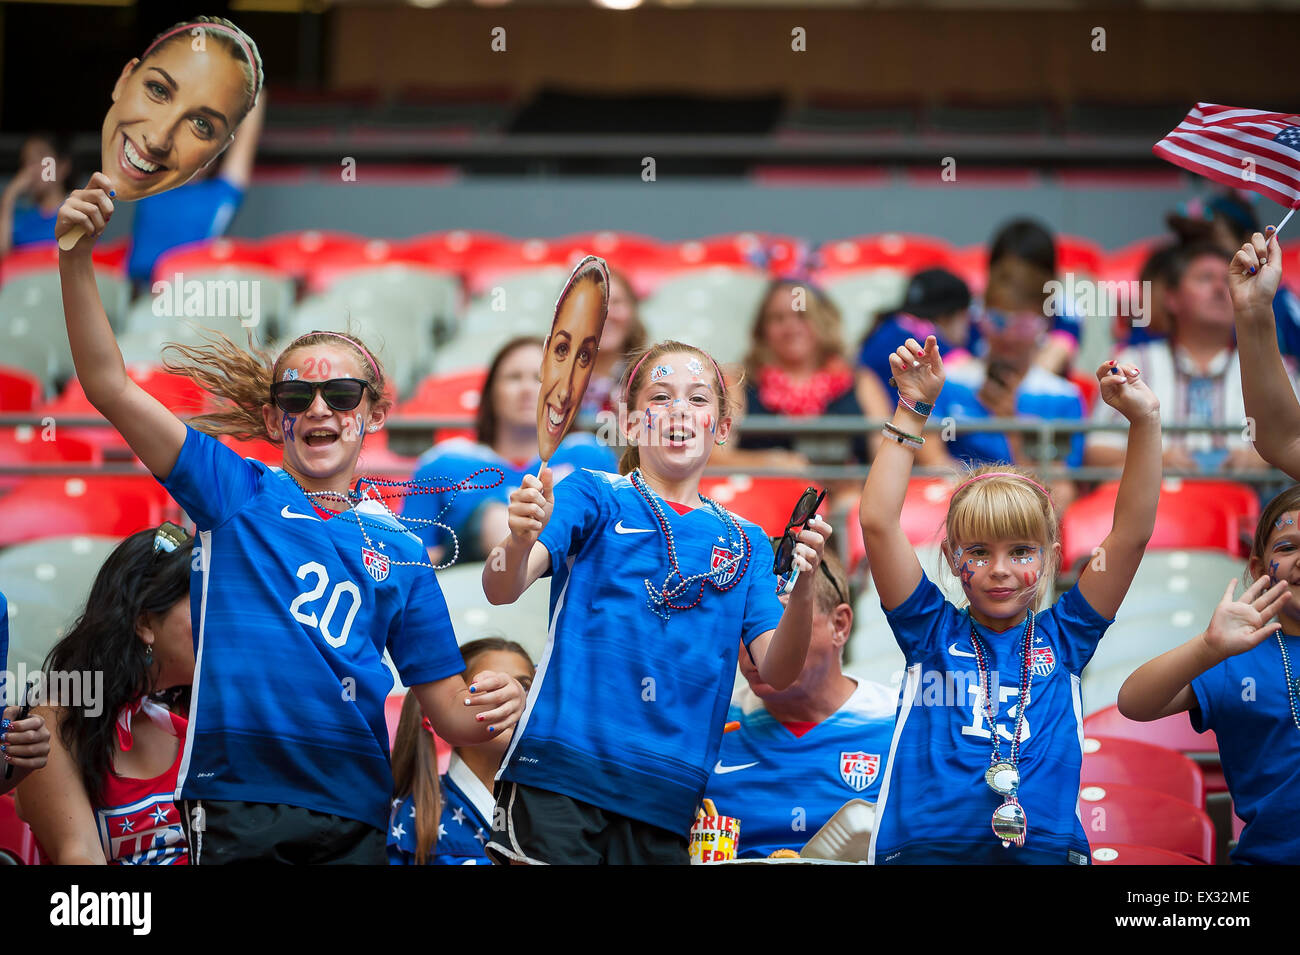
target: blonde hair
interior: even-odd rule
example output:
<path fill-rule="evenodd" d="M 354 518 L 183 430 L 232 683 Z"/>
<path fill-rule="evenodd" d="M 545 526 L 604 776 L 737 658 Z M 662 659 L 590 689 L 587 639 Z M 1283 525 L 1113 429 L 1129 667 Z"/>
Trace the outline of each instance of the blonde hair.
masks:
<path fill-rule="evenodd" d="M 1038 542 L 1043 548 L 1043 569 L 1038 581 L 1034 607 L 1038 607 L 1059 568 L 1059 526 L 1050 497 L 1040 488 L 1038 478 L 1027 469 L 1005 464 L 967 467 L 961 475 L 961 487 L 951 498 L 945 524 L 946 536 L 951 548 L 959 542 L 1002 539 L 1014 539 Z"/>
<path fill-rule="evenodd" d="M 169 343 L 163 349 L 165 370 L 188 378 L 227 406 L 219 410 L 189 418 L 189 425 L 212 436 L 231 435 L 243 440 L 259 438 L 275 444 L 283 443 L 267 433 L 261 407 L 271 402 L 271 384 L 278 380 L 289 355 L 297 349 L 319 345 L 343 346 L 353 353 L 361 370 L 361 376 L 372 388 L 373 410 L 386 410 L 392 404 L 385 394 L 386 379 L 381 365 L 371 358 L 372 351 L 354 336 L 336 332 L 312 331 L 292 341 L 274 358 L 271 352 L 253 346 L 250 336 L 248 349 L 242 348 L 221 332 L 206 332 L 210 344 L 198 346 Z"/>
<path fill-rule="evenodd" d="M 774 364 L 772 352 L 765 340 L 768 304 L 783 289 L 789 289 L 791 294 L 797 289 L 805 292 L 803 313 L 817 340 L 818 348 L 818 366 L 823 367 L 834 358 L 841 357 L 845 352 L 842 331 L 842 322 L 839 310 L 823 292 L 811 283 L 789 280 L 778 280 L 771 283 L 763 296 L 751 327 L 751 348 L 744 361 L 745 373 L 754 377 L 759 369 Z"/>
<path fill-rule="evenodd" d="M 618 392 L 625 408 L 619 410 L 621 414 L 630 413 L 637 393 L 663 355 L 674 353 L 686 353 L 698 356 L 708 367 L 713 368 L 718 379 L 716 391 L 719 406 L 718 415 L 719 420 L 731 415 L 731 404 L 726 381 L 716 360 L 703 349 L 674 340 L 666 340 L 652 345 L 638 354 L 630 356 L 628 368 Z M 623 451 L 619 461 L 619 472 L 625 475 L 640 466 L 639 449 L 636 445 L 630 445 Z"/>

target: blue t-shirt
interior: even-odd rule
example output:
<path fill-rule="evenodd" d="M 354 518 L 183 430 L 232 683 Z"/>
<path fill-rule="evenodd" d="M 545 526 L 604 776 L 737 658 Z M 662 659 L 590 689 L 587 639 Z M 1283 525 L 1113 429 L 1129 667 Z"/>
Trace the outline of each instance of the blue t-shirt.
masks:
<path fill-rule="evenodd" d="M 954 458 L 980 464 L 1011 462 L 1011 450 L 1005 434 L 1000 432 L 967 432 L 959 426 L 962 421 L 989 419 L 992 415 L 976 396 L 986 374 L 983 361 L 970 361 L 958 365 L 950 371 L 932 414 L 932 421 L 950 417 L 958 424 L 946 449 Z M 1084 418 L 1084 405 L 1077 386 L 1036 366 L 1032 366 L 1016 392 L 1016 413 L 1018 418 L 1061 419 L 1080 420 Z M 1070 437 L 1066 464 L 1071 467 L 1082 466 L 1085 440 L 1084 432 L 1077 432 Z"/>
<path fill-rule="evenodd" d="M 876 802 L 889 751 L 898 695 L 896 690 L 870 681 L 857 681 L 857 688 L 838 711 L 799 737 L 770 714 L 747 686 L 738 692 L 726 718 L 741 724 L 739 729 L 725 735 L 706 792 L 722 814 L 740 818 L 740 857 L 765 857 L 779 849 L 799 849 L 850 799 Z"/>
<path fill-rule="evenodd" d="M 365 499 L 354 511 L 323 521 L 289 474 L 238 454 L 211 437 L 189 428 L 177 462 L 163 485 L 196 523 L 199 531 L 191 587 L 195 660 L 190 729 L 178 777 L 176 798 L 280 803 L 360 820 L 382 830 L 387 826 L 392 786 L 384 703 L 394 681 L 382 657 L 386 648 L 406 685 L 413 686 L 458 674 L 464 670 L 443 596 L 430 568 L 396 563 L 424 558 L 422 546 L 379 501 Z"/>
<path fill-rule="evenodd" d="M 57 208 L 46 216 L 37 206 L 14 212 L 13 219 L 12 246 L 16 248 L 24 246 L 51 243 L 55 241 L 55 227 L 57 219 Z"/>
<path fill-rule="evenodd" d="M 667 621 L 648 607 L 648 584 L 662 589 L 670 568 L 667 544 L 655 513 L 628 477 L 582 469 L 556 487 L 553 513 L 539 540 L 551 555 L 550 632 L 524 715 L 516 729 L 498 778 L 555 792 L 686 837 L 717 756 L 740 646 L 777 627 L 783 608 L 776 595 L 770 546 L 762 528 L 732 514 L 726 525 L 705 505 L 681 515 L 653 495 L 673 532 L 680 571 L 687 577 L 717 569 L 722 592 L 704 580 L 701 600 L 689 609 L 667 611 Z M 671 601 L 679 607 L 694 603 L 701 592 L 699 583 Z M 744 538 L 734 540 L 733 522 L 740 526 Z"/>
<path fill-rule="evenodd" d="M 485 847 L 491 836 L 490 820 L 495 806 L 492 795 L 461 759 L 453 752 L 447 773 L 440 777 L 442 807 L 437 838 L 428 865 L 491 865 L 492 861 L 485 852 Z M 413 797 L 408 796 L 402 800 L 395 800 L 388 836 L 388 858 L 391 865 L 414 865 L 418 848 Z"/>
<path fill-rule="evenodd" d="M 1076 587 L 1067 592 L 1050 608 L 1035 615 L 1034 672 L 1021 735 L 1019 800 L 1028 821 L 1025 845 L 1004 848 L 992 830 L 992 813 L 1004 800 L 984 780 L 992 749 L 972 642 L 969 610 L 958 610 L 926 576 L 907 600 L 886 615 L 907 663 L 890 757 L 878 801 L 871 853 L 876 863 L 1053 864 L 1088 863 L 1089 847 L 1077 809 L 1083 743 L 1081 674 L 1110 622 L 1091 608 Z M 996 720 L 1001 760 L 1009 760 L 1020 694 L 1021 625 L 999 634 L 980 625 L 977 630 L 991 659 L 990 686 L 997 685 Z"/>
<path fill-rule="evenodd" d="M 471 518 L 486 502 L 508 503 L 510 493 L 522 485 L 524 476 L 538 473 L 541 462 L 537 455 L 521 466 L 504 458 L 488 446 L 461 437 L 440 443 L 420 457 L 413 480 L 426 482 L 458 483 L 484 467 L 498 468 L 506 475 L 500 485 L 491 489 L 409 495 L 402 516 L 428 547 L 441 546 L 450 557 L 452 542 L 446 531 L 430 524 L 411 524 L 411 519 L 438 520 L 452 529 L 462 540 L 471 530 Z M 578 468 L 597 470 L 616 470 L 617 464 L 613 451 L 590 434 L 576 432 L 567 436 L 557 448 L 549 464 L 557 483 Z M 475 479 L 475 483 L 492 483 L 497 475 L 490 473 Z M 447 511 L 438 519 L 438 514 L 445 506 Z"/>
<path fill-rule="evenodd" d="M 1287 285 L 1280 285 L 1273 299 L 1273 309 L 1280 350 L 1282 354 L 1300 358 L 1300 299 Z"/>
<path fill-rule="evenodd" d="M 132 281 L 138 285 L 149 283 L 158 258 L 173 248 L 223 235 L 242 201 L 244 190 L 226 179 L 216 178 L 186 184 L 175 189 L 142 199 L 136 204 L 128 269 Z"/>
<path fill-rule="evenodd" d="M 1265 864 L 1295 864 L 1300 861 L 1300 829 L 1295 822 L 1300 811 L 1300 732 L 1293 721 L 1284 673 L 1282 655 L 1275 637 L 1271 636 L 1254 648 L 1228 658 L 1190 682 L 1198 705 L 1189 715 L 1197 732 L 1212 730 L 1218 739 L 1221 764 L 1237 815 L 1247 824 L 1231 857 L 1234 863 Z M 1300 636 L 1285 637 L 1293 680 L 1300 676 Z"/>

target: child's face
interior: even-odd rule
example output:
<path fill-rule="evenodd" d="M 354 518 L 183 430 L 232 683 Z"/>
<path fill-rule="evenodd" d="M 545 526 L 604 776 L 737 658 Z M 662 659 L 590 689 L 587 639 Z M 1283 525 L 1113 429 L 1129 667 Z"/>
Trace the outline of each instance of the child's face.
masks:
<path fill-rule="evenodd" d="M 656 359 L 633 399 L 629 413 L 629 432 L 639 446 L 641 462 L 660 474 L 680 473 L 704 467 L 715 440 L 725 440 L 731 424 L 731 418 L 719 418 L 719 398 L 715 390 L 717 377 L 711 363 L 692 353 L 667 353 Z"/>
<path fill-rule="evenodd" d="M 982 541 L 969 541 L 949 545 L 950 565 L 961 581 L 963 590 L 970 602 L 973 614 L 978 622 L 1003 621 L 1012 623 L 1035 603 L 1040 579 L 1047 568 L 1045 562 L 1047 551 L 1043 543 L 1031 540 L 998 539 Z"/>
<path fill-rule="evenodd" d="M 1300 510 L 1287 512 L 1279 516 L 1270 530 L 1263 555 L 1251 557 L 1251 571 L 1257 577 L 1263 574 L 1269 575 L 1274 581 L 1285 580 L 1290 584 L 1292 598 L 1281 610 L 1281 615 L 1300 621 L 1300 607 L 1295 606 L 1300 598 Z"/>

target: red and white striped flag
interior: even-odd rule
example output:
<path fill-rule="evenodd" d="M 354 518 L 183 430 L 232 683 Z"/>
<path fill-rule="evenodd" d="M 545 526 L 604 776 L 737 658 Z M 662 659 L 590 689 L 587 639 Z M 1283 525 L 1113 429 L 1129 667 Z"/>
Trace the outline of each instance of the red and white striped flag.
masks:
<path fill-rule="evenodd" d="M 1230 187 L 1256 191 L 1290 209 L 1300 205 L 1300 115 L 1269 112 L 1199 102 L 1178 127 L 1153 146 L 1153 152 L 1167 161 Z"/>

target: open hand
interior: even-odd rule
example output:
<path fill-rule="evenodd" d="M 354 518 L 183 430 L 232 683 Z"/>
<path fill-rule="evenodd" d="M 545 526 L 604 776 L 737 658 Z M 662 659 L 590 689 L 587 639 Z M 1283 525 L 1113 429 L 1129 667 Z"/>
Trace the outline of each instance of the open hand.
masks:
<path fill-rule="evenodd" d="M 1238 601 L 1232 596 L 1239 579 L 1234 578 L 1229 584 L 1204 635 L 1205 642 L 1215 654 L 1222 658 L 1242 653 L 1254 647 L 1279 630 L 1281 625 L 1275 619 L 1278 613 L 1292 598 L 1288 582 L 1284 580 L 1270 586 L 1271 578 L 1264 574 L 1247 589 Z"/>

